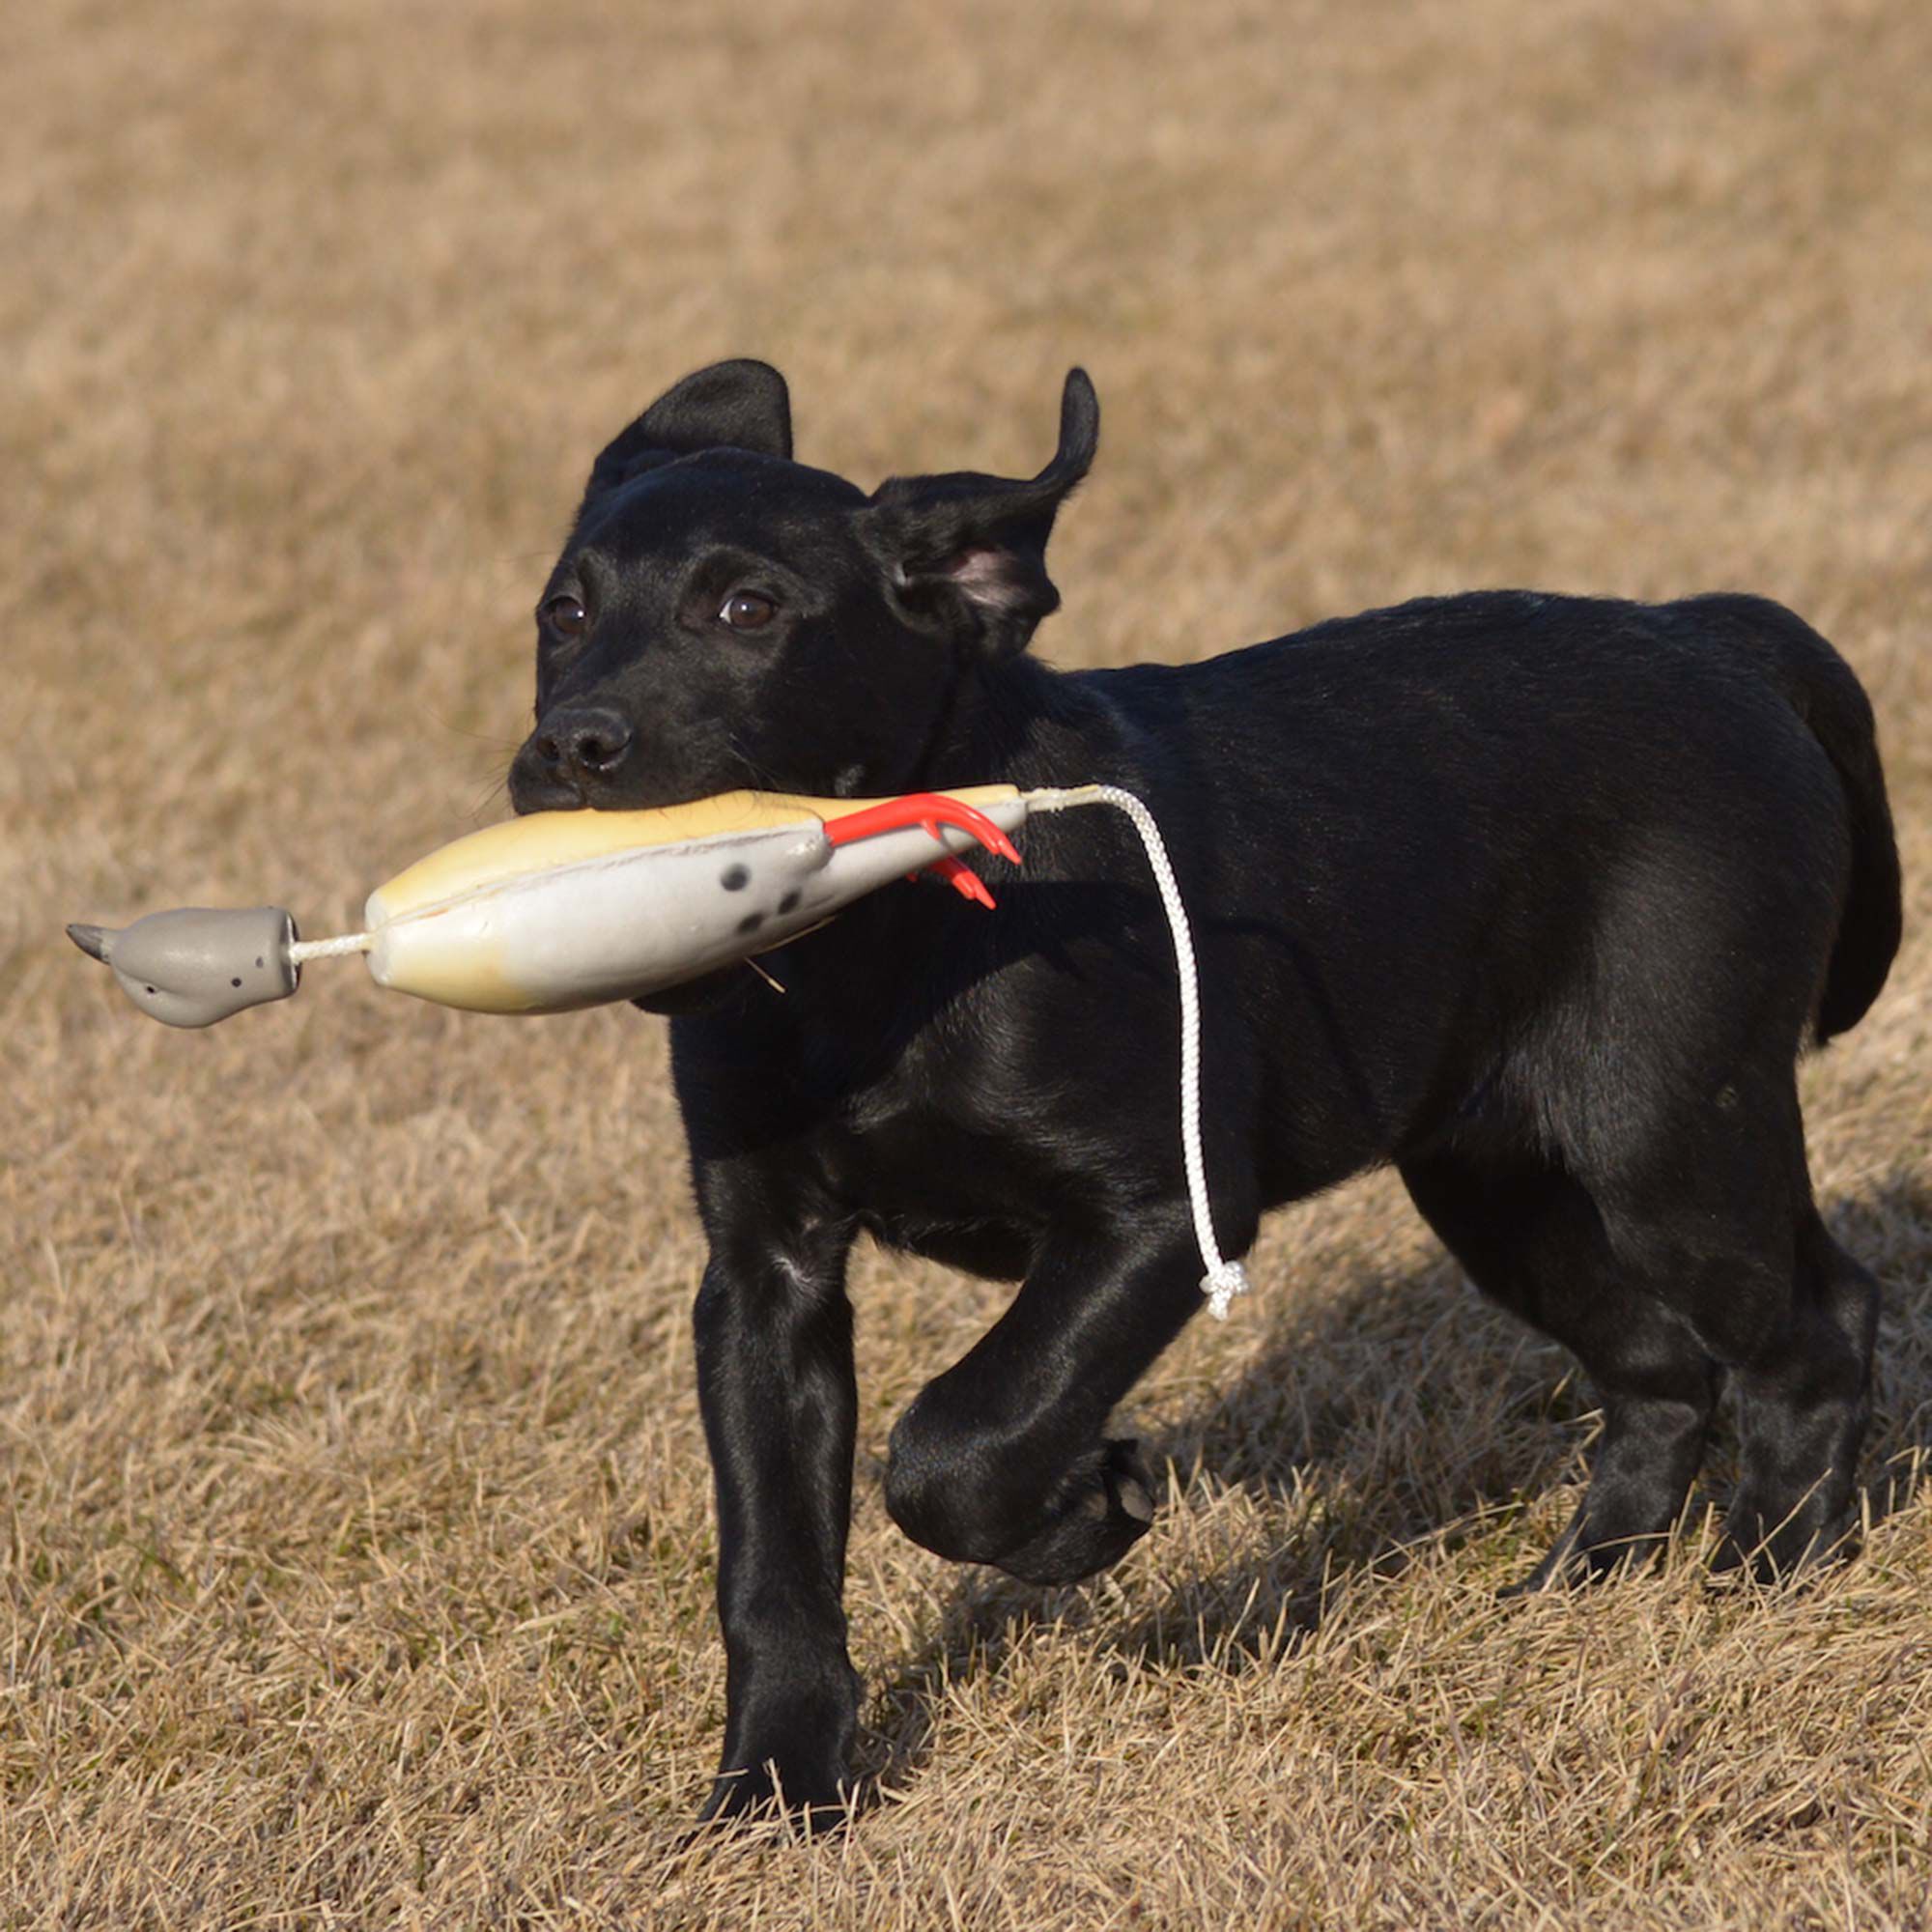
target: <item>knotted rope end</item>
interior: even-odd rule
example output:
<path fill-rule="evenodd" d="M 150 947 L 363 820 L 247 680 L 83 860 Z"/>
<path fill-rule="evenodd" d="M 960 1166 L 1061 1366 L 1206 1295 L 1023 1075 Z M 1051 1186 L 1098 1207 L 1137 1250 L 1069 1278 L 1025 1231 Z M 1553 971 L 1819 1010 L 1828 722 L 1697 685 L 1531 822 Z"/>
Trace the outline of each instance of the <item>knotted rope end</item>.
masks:
<path fill-rule="evenodd" d="M 1251 1284 L 1243 1266 L 1237 1262 L 1222 1262 L 1210 1270 L 1201 1283 L 1202 1293 L 1208 1297 L 1212 1316 L 1218 1321 L 1227 1321 L 1234 1297 L 1249 1293 Z"/>

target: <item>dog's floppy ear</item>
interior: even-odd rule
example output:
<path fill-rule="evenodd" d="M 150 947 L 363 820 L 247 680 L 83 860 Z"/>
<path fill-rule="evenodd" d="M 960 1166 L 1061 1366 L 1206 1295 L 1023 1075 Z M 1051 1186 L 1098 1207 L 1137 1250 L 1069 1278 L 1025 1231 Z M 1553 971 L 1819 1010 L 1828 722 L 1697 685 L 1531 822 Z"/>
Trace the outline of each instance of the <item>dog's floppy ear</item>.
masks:
<path fill-rule="evenodd" d="M 975 626 L 990 656 L 1005 657 L 1024 649 L 1038 622 L 1058 608 L 1060 597 L 1045 569 L 1045 549 L 1059 507 L 1091 468 L 1097 443 L 1099 403 L 1086 371 L 1076 367 L 1066 376 L 1062 402 L 1059 448 L 1050 463 L 1030 480 L 1010 480 L 971 472 L 888 479 L 861 514 L 861 537 L 887 576 L 889 592 L 903 618 L 921 628 L 952 628 L 963 621 Z"/>
<path fill-rule="evenodd" d="M 731 447 L 789 460 L 793 449 L 787 384 L 779 371 L 762 361 L 742 358 L 715 363 L 689 375 L 667 391 L 604 449 L 594 463 L 583 500 L 583 507 L 640 473 L 675 458 L 717 447 Z"/>

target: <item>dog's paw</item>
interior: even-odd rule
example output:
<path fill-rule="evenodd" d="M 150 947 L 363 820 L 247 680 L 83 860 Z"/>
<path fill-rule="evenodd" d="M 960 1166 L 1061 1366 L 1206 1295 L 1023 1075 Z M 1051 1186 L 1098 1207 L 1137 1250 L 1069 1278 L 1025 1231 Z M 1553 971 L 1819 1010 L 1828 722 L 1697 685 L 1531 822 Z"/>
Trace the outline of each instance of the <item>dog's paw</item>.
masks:
<path fill-rule="evenodd" d="M 1497 1591 L 1497 1601 L 1504 1602 L 1544 1593 L 1582 1589 L 1631 1575 L 1656 1562 L 1668 1542 L 1662 1533 L 1593 1541 L 1587 1521 L 1578 1517 L 1527 1577 Z"/>
<path fill-rule="evenodd" d="M 770 1822 L 817 1833 L 835 1828 L 849 1817 L 852 1786 L 845 1773 L 847 1723 L 833 1722 L 816 1734 L 794 1730 L 788 1737 L 768 1739 L 764 1747 L 731 1754 L 716 1778 L 697 1818 L 700 1828 L 725 1824 Z"/>
<path fill-rule="evenodd" d="M 1796 1509 L 1776 1516 L 1747 1491 L 1740 1492 L 1727 1513 L 1723 1539 L 1713 1559 L 1712 1570 L 1722 1578 L 1747 1571 L 1759 1584 L 1772 1585 L 1842 1563 L 1856 1553 L 1859 1542 L 1857 1521 L 1849 1508 L 1813 1507 L 1809 1499 Z"/>
<path fill-rule="evenodd" d="M 1111 1440 L 1084 1459 L 1066 1480 L 1061 1503 L 1046 1527 L 1017 1548 L 996 1558 L 997 1566 L 1023 1580 L 1043 1585 L 1070 1583 L 1093 1575 L 1117 1561 L 1151 1525 L 1155 1508 L 1151 1485 L 1132 1440 Z"/>
<path fill-rule="evenodd" d="M 717 1776 L 696 1820 L 699 1832 L 738 1825 L 771 1824 L 815 1836 L 842 1827 L 851 1815 L 851 1789 L 839 1776 L 803 1770 L 788 1779 L 772 1759 L 755 1767 L 723 1772 Z"/>
<path fill-rule="evenodd" d="M 723 1765 L 697 1819 L 700 1827 L 734 1821 L 776 1821 L 815 1831 L 827 1830 L 848 1817 L 852 1785 L 845 1769 L 856 1738 L 859 1681 L 847 1663 L 823 1660 L 815 1668 L 797 1663 L 785 1683 L 750 1695 L 731 1715 Z"/>

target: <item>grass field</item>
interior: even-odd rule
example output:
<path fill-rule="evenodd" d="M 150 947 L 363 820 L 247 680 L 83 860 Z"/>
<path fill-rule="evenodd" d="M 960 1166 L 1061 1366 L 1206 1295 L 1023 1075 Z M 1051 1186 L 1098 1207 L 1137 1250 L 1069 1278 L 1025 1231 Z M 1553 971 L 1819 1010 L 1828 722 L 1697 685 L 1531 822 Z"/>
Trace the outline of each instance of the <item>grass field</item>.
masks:
<path fill-rule="evenodd" d="M 0 443 L 13 509 L 0 527 L 0 1924 L 38 1927 L 793 1926 L 1088 1928 L 1149 1925 L 1918 1927 L 1932 1925 L 1932 14 L 1918 0 L 1507 0 L 873 9 L 850 0 L 236 5 L 50 0 L 13 16 L 0 84 Z M 1834 1229 L 1886 1284 L 1865 1556 L 1796 1594 L 1712 1590 L 1697 1529 L 1660 1574 L 1581 1597 L 1497 1604 L 1572 1506 L 1593 1416 L 1564 1356 L 1477 1303 L 1383 1176 L 1271 1222 L 1236 1320 L 1196 1325 L 1130 1402 L 1130 1422 L 1171 1472 L 1157 1531 L 1094 1586 L 1045 1595 L 924 1555 L 885 1520 L 876 1474 L 891 1417 L 988 1321 L 1003 1292 L 874 1253 L 856 1271 L 864 1408 L 850 1600 L 880 1804 L 832 1842 L 685 1843 L 723 1720 L 710 1512 L 686 1320 L 700 1264 L 659 1023 L 623 1009 L 521 1026 L 421 1009 L 320 968 L 300 1001 L 192 1037 L 143 1025 L 59 934 L 64 920 L 275 897 L 329 931 L 398 864 L 503 810 L 499 779 L 530 706 L 528 609 L 594 449 L 668 381 L 724 354 L 765 355 L 791 376 L 804 457 L 869 482 L 895 469 L 1038 466 L 1068 362 L 1093 369 L 1106 412 L 1100 464 L 1057 538 L 1056 660 L 1183 659 L 1404 595 L 1498 582 L 1650 596 L 1746 586 L 1790 602 L 1842 645 L 1878 703 L 1914 904 L 1905 952 L 1874 1015 L 1804 1075 L 1816 1179 Z"/>

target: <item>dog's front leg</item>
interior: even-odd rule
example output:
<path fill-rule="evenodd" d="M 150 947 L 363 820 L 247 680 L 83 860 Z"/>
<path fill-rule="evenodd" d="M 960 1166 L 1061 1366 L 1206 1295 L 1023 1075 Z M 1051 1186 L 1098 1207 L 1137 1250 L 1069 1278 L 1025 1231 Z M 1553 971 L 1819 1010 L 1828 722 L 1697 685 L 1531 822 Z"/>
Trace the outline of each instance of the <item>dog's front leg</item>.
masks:
<path fill-rule="evenodd" d="M 847 1655 L 842 1595 L 856 1408 L 850 1313 L 843 1283 L 850 1230 L 821 1227 L 787 1238 L 715 1243 L 694 1314 L 700 1404 L 714 1469 L 719 1525 L 719 1602 L 727 1656 L 727 1721 L 720 1775 L 703 1810 L 704 1819 L 738 1814 L 778 1801 L 808 1813 L 838 1804 L 857 1717 L 858 1684 Z"/>
<path fill-rule="evenodd" d="M 1031 1582 L 1073 1582 L 1114 1562 L 1151 1525 L 1151 1491 L 1130 1442 L 1102 1440 L 1099 1433 L 1111 1409 L 1201 1304 L 1199 1258 L 1184 1207 L 1155 1222 L 1083 1236 L 1069 1229 L 1053 1236 L 1007 1312 L 963 1359 L 925 1387 L 893 1429 L 886 1487 L 888 1507 L 899 1526 L 920 1544 L 951 1558 L 993 1563 Z"/>

